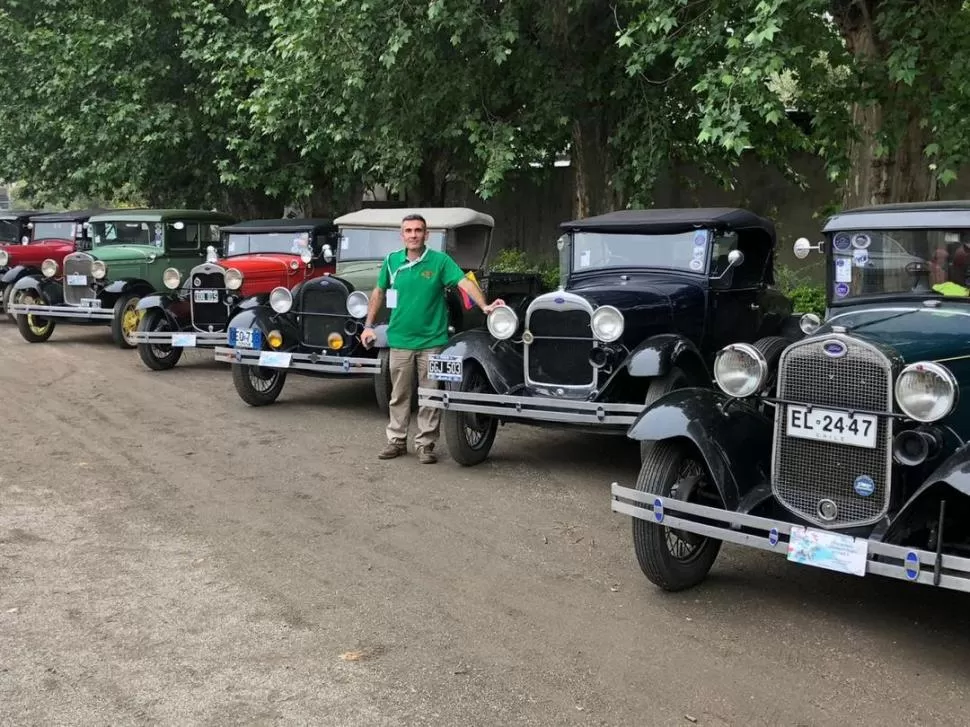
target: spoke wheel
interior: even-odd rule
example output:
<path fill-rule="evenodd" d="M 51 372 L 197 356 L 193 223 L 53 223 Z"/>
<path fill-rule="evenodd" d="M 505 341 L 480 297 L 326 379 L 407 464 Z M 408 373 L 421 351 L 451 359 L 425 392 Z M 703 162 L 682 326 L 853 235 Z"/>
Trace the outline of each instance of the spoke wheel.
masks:
<path fill-rule="evenodd" d="M 633 518 L 633 536 L 635 553 L 641 569 L 650 581 L 665 590 L 678 591 L 695 586 L 705 579 L 719 552 L 722 541 L 669 527 L 655 521 Z M 665 441 L 653 446 L 642 464 L 636 487 L 639 491 L 685 501 L 714 506 L 723 506 L 700 454 L 690 445 Z"/>
<path fill-rule="evenodd" d="M 442 414 L 444 435 L 449 451 L 454 461 L 464 466 L 478 465 L 486 459 L 494 443 L 499 420 L 492 416 L 466 412 L 457 412 L 445 410 Z M 495 393 L 483 370 L 473 361 L 466 361 L 463 379 L 457 387 L 458 391 L 478 393 Z"/>
<path fill-rule="evenodd" d="M 286 377 L 286 372 L 278 369 L 240 364 L 232 364 L 232 372 L 233 382 L 239 396 L 248 404 L 252 406 L 264 406 L 275 402 L 284 388 Z"/>
<path fill-rule="evenodd" d="M 666 375 L 654 378 L 650 382 L 644 402 L 644 408 L 652 404 L 663 396 L 675 390 L 689 386 L 690 382 L 684 371 L 677 367 L 673 367 Z M 641 461 L 645 460 L 654 444 L 648 440 L 640 442 Z"/>
<path fill-rule="evenodd" d="M 132 334 L 136 332 L 145 312 L 137 309 L 140 298 L 138 294 L 128 293 L 122 295 L 115 303 L 112 321 L 112 336 L 114 341 L 119 347 L 128 349 L 135 348 L 137 344 L 131 340 Z"/>
<path fill-rule="evenodd" d="M 161 344 L 138 344 L 138 350 L 140 358 L 147 367 L 157 371 L 170 369 L 176 366 L 183 354 L 183 348 L 174 346 Z M 164 311 L 156 308 L 146 312 L 139 325 L 139 330 L 143 332 L 172 332 L 172 327 Z"/>
<path fill-rule="evenodd" d="M 42 318 L 33 314 L 15 316 L 19 332 L 25 340 L 32 343 L 46 342 L 53 334 L 56 324 L 53 319 Z M 20 301 L 24 304 L 31 305 L 35 304 L 40 305 L 46 304 L 46 300 L 28 292 L 21 293 Z"/>

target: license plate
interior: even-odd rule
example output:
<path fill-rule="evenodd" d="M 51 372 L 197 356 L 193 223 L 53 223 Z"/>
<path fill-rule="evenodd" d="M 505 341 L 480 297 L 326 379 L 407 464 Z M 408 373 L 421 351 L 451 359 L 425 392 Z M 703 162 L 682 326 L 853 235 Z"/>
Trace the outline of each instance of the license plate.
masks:
<path fill-rule="evenodd" d="M 102 306 L 101 301 L 96 298 L 81 298 L 79 302 L 81 307 L 90 308 L 101 308 Z"/>
<path fill-rule="evenodd" d="M 787 405 L 787 432 L 788 436 L 873 449 L 876 445 L 878 422 L 876 415 L 858 414 L 851 415 L 847 412 L 814 407 L 810 411 L 807 407 Z"/>
<path fill-rule="evenodd" d="M 260 354 L 259 365 L 262 366 L 278 368 L 288 368 L 290 365 L 292 353 L 264 351 Z"/>
<path fill-rule="evenodd" d="M 71 274 L 66 276 L 67 284 L 71 286 L 87 286 L 88 282 L 87 276 L 75 274 Z"/>
<path fill-rule="evenodd" d="M 230 346 L 238 348 L 258 349 L 262 348 L 262 332 L 258 329 L 230 328 L 229 334 L 229 340 Z"/>
<path fill-rule="evenodd" d="M 194 302 L 199 303 L 219 303 L 219 291 L 215 290 L 203 289 L 203 290 L 194 290 Z"/>
<path fill-rule="evenodd" d="M 454 356 L 445 356 L 433 355 L 429 357 L 428 368 L 428 378 L 434 380 L 439 381 L 462 382 L 463 363 L 461 358 Z"/>
<path fill-rule="evenodd" d="M 172 347 L 196 347 L 196 335 L 187 333 L 176 333 L 172 335 Z"/>
<path fill-rule="evenodd" d="M 817 530 L 800 526 L 792 526 L 789 540 L 787 559 L 793 562 L 843 573 L 861 576 L 865 575 L 869 541 L 842 534 Z"/>

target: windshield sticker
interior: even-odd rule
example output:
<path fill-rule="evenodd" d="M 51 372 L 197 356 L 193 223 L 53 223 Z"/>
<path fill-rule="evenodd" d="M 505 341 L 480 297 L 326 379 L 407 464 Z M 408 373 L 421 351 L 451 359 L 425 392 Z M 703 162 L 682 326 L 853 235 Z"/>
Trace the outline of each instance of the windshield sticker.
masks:
<path fill-rule="evenodd" d="M 834 237 L 833 246 L 836 251 L 847 251 L 850 249 L 851 243 L 849 235 L 845 233 L 839 233 Z"/>
<path fill-rule="evenodd" d="M 835 284 L 835 295 L 840 298 L 847 297 L 850 291 L 849 285 L 843 282 Z"/>
<path fill-rule="evenodd" d="M 848 258 L 835 258 L 835 281 L 838 283 L 849 283 L 852 279 L 852 269 L 850 261 Z"/>
<path fill-rule="evenodd" d="M 233 255 L 236 251 L 236 242 L 234 241 L 229 241 L 227 247 L 227 254 L 229 255 Z"/>
<path fill-rule="evenodd" d="M 852 244 L 855 249 L 867 249 L 871 243 L 871 239 L 868 234 L 860 233 L 852 237 Z"/>
<path fill-rule="evenodd" d="M 705 248 L 701 247 L 695 247 L 692 254 L 693 258 L 700 259 L 704 257 L 706 252 Z"/>
<path fill-rule="evenodd" d="M 581 252 L 580 263 L 580 267 L 587 267 L 590 265 L 591 251 L 587 249 Z"/>
<path fill-rule="evenodd" d="M 154 227 L 154 244 L 157 248 L 162 246 L 162 226 L 160 223 L 156 223 Z M 147 229 L 147 225 L 143 222 L 143 229 Z"/>
<path fill-rule="evenodd" d="M 341 244 L 340 246 L 342 250 L 345 250 L 349 248 L 349 238 L 346 236 L 342 236 L 340 239 Z"/>
<path fill-rule="evenodd" d="M 869 252 L 865 249 L 857 249 L 853 251 L 853 263 L 855 267 L 864 268 L 869 262 Z"/>
<path fill-rule="evenodd" d="M 702 270 L 703 266 L 703 261 L 695 257 L 695 258 L 690 261 L 689 266 L 693 270 L 698 271 Z"/>
<path fill-rule="evenodd" d="M 94 238 L 94 243 L 96 244 L 100 244 L 101 242 L 101 235 L 95 235 Z"/>
<path fill-rule="evenodd" d="M 693 242 L 695 247 L 705 247 L 707 240 L 707 236 L 706 232 L 699 231 L 695 233 Z"/>

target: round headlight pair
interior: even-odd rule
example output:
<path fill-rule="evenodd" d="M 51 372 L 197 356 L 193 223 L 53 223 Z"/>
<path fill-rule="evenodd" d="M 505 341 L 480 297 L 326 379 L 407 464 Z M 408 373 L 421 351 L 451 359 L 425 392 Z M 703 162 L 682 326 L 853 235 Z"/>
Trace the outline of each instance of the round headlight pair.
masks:
<path fill-rule="evenodd" d="M 612 306 L 601 306 L 595 310 L 591 318 L 591 327 L 594 337 L 600 341 L 608 343 L 613 342 L 619 339 L 623 333 L 625 324 L 623 315 L 618 309 Z"/>
<path fill-rule="evenodd" d="M 54 277 L 58 271 L 58 266 L 56 261 L 52 259 L 46 259 L 42 262 L 41 271 L 44 276 L 48 278 Z"/>
<path fill-rule="evenodd" d="M 764 385 L 768 371 L 767 361 L 761 351 L 749 344 L 738 343 L 729 345 L 719 351 L 714 362 L 714 375 L 716 383 L 729 396 L 740 398 L 751 396 L 760 391 Z"/>
<path fill-rule="evenodd" d="M 286 313 L 292 308 L 293 300 L 291 292 L 286 288 L 281 286 L 273 289 L 270 294 L 269 301 L 271 308 L 277 313 L 281 314 Z"/>
<path fill-rule="evenodd" d="M 98 280 L 103 280 L 107 274 L 107 267 L 104 261 L 96 260 L 92 262 L 91 269 L 93 277 Z"/>
<path fill-rule="evenodd" d="M 906 366 L 897 378 L 894 389 L 897 403 L 901 411 L 908 417 L 914 420 L 925 423 L 938 421 L 951 413 L 957 405 L 959 389 L 956 379 L 950 370 L 943 366 L 932 362 L 918 362 Z"/>
<path fill-rule="evenodd" d="M 366 293 L 362 291 L 354 291 L 348 296 L 346 305 L 348 313 L 351 317 L 358 319 L 366 317 L 369 305 L 369 299 Z"/>
<path fill-rule="evenodd" d="M 163 273 L 163 283 L 165 287 L 171 290 L 175 290 L 179 287 L 181 280 L 181 274 L 176 268 L 167 268 Z"/>
<path fill-rule="evenodd" d="M 495 308 L 489 313 L 486 319 L 486 323 L 489 333 L 495 338 L 499 340 L 507 340 L 515 333 L 518 327 L 518 318 L 515 312 L 510 307 L 503 305 Z"/>
<path fill-rule="evenodd" d="M 238 269 L 230 268 L 225 273 L 224 279 L 226 287 L 231 290 L 238 290 L 243 285 L 243 274 Z"/>
<path fill-rule="evenodd" d="M 4 267 L 8 265 L 9 261 L 9 254 L 4 250 L 0 250 L 0 267 Z"/>

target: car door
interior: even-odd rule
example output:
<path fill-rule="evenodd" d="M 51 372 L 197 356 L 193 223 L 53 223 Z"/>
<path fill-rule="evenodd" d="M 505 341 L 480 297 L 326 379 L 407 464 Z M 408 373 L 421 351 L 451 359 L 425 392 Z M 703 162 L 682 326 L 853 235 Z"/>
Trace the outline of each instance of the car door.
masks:
<path fill-rule="evenodd" d="M 763 312 L 760 299 L 764 290 L 763 282 L 764 256 L 755 245 L 746 245 L 736 231 L 717 233 L 713 241 L 711 258 L 710 319 L 707 330 L 709 350 L 715 351 L 733 342 L 752 342 L 758 339 L 763 320 Z M 731 269 L 728 265 L 728 254 L 737 248 L 745 255 L 743 261 Z"/>

